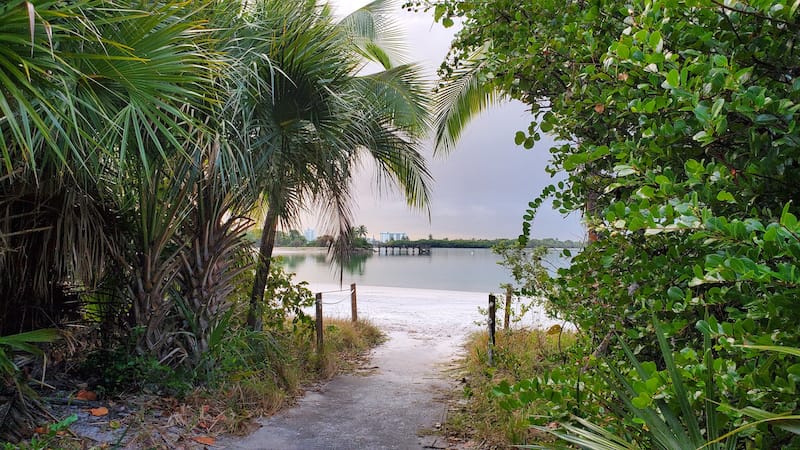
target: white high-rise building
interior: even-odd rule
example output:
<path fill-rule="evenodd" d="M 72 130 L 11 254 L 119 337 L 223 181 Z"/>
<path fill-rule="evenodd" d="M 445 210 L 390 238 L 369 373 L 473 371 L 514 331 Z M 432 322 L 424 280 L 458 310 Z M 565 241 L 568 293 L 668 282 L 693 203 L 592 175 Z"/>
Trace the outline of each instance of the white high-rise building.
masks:
<path fill-rule="evenodd" d="M 307 241 L 313 241 L 317 238 L 315 229 L 308 228 L 304 231 L 304 236 Z"/>
<path fill-rule="evenodd" d="M 408 235 L 404 232 L 380 232 L 380 242 L 387 243 L 385 242 L 403 240 L 408 240 Z"/>

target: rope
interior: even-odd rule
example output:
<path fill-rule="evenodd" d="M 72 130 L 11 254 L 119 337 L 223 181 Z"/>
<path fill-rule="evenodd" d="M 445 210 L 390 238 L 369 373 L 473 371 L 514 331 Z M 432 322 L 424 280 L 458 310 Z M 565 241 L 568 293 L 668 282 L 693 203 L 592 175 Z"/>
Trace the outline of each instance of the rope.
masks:
<path fill-rule="evenodd" d="M 340 290 L 336 290 L 317 292 L 320 294 L 332 293 L 347 292 L 351 293 L 355 290 L 351 289 L 342 289 Z"/>
<path fill-rule="evenodd" d="M 320 302 L 324 305 L 336 305 L 341 303 L 351 298 L 347 295 L 341 298 L 341 300 L 332 302 L 330 301 L 327 302 L 325 301 Z M 345 292 L 349 291 L 349 294 L 353 294 L 354 290 L 341 290 L 337 291 L 331 291 L 327 293 L 334 292 Z M 319 293 L 323 295 L 324 292 Z"/>

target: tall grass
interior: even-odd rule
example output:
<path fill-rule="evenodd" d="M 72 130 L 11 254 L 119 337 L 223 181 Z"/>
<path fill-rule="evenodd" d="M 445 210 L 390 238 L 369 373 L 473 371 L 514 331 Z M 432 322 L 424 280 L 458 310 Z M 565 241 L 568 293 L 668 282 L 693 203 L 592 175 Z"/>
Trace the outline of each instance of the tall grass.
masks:
<path fill-rule="evenodd" d="M 549 334 L 544 330 L 513 329 L 497 333 L 494 351 L 494 367 L 488 366 L 488 333 L 481 332 L 471 335 L 466 344 L 466 356 L 459 362 L 458 375 L 463 385 L 460 399 L 454 397 L 445 427 L 447 433 L 452 436 L 481 443 L 481 448 L 505 448 L 542 439 L 551 439 L 544 434 L 530 428 L 529 416 L 544 414 L 543 406 L 535 402 L 514 411 L 507 411 L 500 406 L 499 400 L 493 393 L 497 385 L 504 381 L 512 384 L 525 379 L 532 378 L 561 363 L 566 351 L 575 340 L 574 335 L 566 332 Z"/>
<path fill-rule="evenodd" d="M 300 328 L 290 332 L 274 333 L 239 330 L 226 340 L 220 351 L 219 364 L 208 383 L 191 394 L 187 399 L 187 404 L 202 409 L 224 412 L 225 420 L 219 423 L 220 431 L 242 433 L 247 431 L 249 419 L 272 414 L 291 403 L 303 390 L 304 386 L 328 379 L 337 374 L 354 367 L 354 361 L 364 357 L 366 352 L 384 340 L 384 335 L 378 328 L 366 321 L 353 322 L 346 320 L 326 318 L 324 322 L 325 348 L 320 356 L 314 347 L 314 331 L 310 328 Z"/>

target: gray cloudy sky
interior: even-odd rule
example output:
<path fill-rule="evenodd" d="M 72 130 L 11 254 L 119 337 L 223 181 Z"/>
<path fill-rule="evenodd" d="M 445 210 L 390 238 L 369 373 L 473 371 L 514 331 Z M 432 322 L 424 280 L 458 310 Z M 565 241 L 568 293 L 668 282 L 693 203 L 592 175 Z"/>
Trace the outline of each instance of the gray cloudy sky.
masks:
<path fill-rule="evenodd" d="M 356 182 L 353 211 L 356 224 L 363 224 L 375 238 L 382 231 L 407 232 L 412 239 L 428 237 L 474 238 L 516 237 L 521 231 L 522 216 L 528 202 L 536 197 L 542 188 L 554 181 L 544 170 L 552 143 L 546 137 L 529 151 L 513 143 L 514 132 L 527 129 L 531 117 L 522 103 L 512 102 L 490 109 L 471 123 L 454 151 L 445 157 L 433 158 L 430 151 L 426 153 L 434 180 L 429 219 L 427 213 L 410 210 L 400 195 L 376 186 L 374 171 L 367 164 Z M 447 52 L 453 31 L 434 23 L 430 14 L 404 12 L 398 7 L 398 16 L 407 34 L 410 59 L 427 67 L 432 78 Z M 554 237 L 563 239 L 582 240 L 586 234 L 577 214 L 565 218 L 548 207 L 543 207 L 534 221 L 532 232 L 533 237 Z M 338 14 L 346 14 L 368 2 L 364 0 L 331 0 Z M 304 219 L 304 226 L 321 230 L 322 226 L 311 217 Z"/>

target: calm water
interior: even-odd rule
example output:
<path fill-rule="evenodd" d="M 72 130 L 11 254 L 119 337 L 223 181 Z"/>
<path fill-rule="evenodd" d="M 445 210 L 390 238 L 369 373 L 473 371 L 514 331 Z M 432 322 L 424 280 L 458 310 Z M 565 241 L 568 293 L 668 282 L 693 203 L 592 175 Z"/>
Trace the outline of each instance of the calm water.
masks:
<path fill-rule="evenodd" d="M 476 292 L 498 292 L 500 284 L 512 282 L 510 273 L 497 263 L 500 258 L 489 249 L 450 249 L 434 248 L 430 255 L 392 255 L 378 254 L 356 255 L 344 269 L 343 284 L 356 283 L 360 285 Z M 297 274 L 296 279 L 307 281 L 312 284 L 333 284 L 339 282 L 339 272 L 329 262 L 324 251 L 310 249 L 280 248 L 274 252 L 284 258 L 284 265 L 289 271 Z M 558 250 L 552 250 L 546 258 L 545 265 L 549 268 L 566 266 L 569 262 L 560 256 Z"/>

